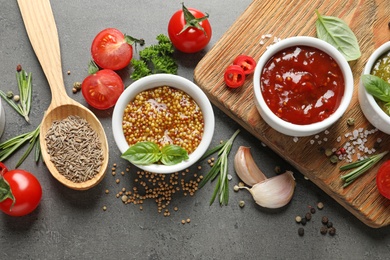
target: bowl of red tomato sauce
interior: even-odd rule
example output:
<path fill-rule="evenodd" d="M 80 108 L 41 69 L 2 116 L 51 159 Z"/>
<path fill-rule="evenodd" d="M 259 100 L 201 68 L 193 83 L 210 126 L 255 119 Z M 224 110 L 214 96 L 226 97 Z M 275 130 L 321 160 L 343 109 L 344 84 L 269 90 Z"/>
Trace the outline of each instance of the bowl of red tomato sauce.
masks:
<path fill-rule="evenodd" d="M 352 98 L 354 85 L 352 71 L 347 61 L 337 49 L 328 43 L 317 38 L 305 36 L 297 36 L 284 39 L 268 47 L 257 63 L 253 78 L 255 102 L 257 108 L 261 116 L 267 124 L 280 133 L 291 136 L 297 137 L 313 135 L 325 130 L 338 121 L 347 109 Z"/>
<path fill-rule="evenodd" d="M 358 92 L 359 103 L 363 113 L 368 121 L 374 126 L 383 132 L 390 135 L 390 58 L 390 41 L 383 44 L 372 53 L 367 62 L 364 68 L 360 82 Z M 367 87 L 363 82 L 363 76 L 372 75 L 378 77 L 369 83 L 366 82 Z M 381 93 L 387 93 L 389 94 L 384 94 L 380 97 L 375 97 L 367 90 L 370 89 L 374 92 Z M 382 82 L 386 82 L 386 84 Z"/>

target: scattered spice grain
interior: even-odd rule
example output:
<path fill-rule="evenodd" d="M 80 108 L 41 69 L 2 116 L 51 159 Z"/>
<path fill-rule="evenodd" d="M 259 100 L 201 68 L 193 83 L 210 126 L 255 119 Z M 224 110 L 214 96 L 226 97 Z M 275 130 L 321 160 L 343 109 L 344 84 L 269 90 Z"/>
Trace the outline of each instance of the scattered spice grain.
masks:
<path fill-rule="evenodd" d="M 334 227 L 330 227 L 332 228 L 329 228 L 328 233 L 329 231 L 329 235 L 334 236 L 336 233 L 336 229 Z"/>
<path fill-rule="evenodd" d="M 302 221 L 302 217 L 300 216 L 296 216 L 295 219 L 296 222 L 299 223 Z"/>
<path fill-rule="evenodd" d="M 322 210 L 324 208 L 324 204 L 322 202 L 318 202 L 317 204 L 317 208 L 320 210 Z"/>
<path fill-rule="evenodd" d="M 299 236 L 303 236 L 304 234 L 304 228 L 300 227 L 299 229 L 298 227 L 298 234 Z"/>
<path fill-rule="evenodd" d="M 69 180 L 76 183 L 84 182 L 91 179 L 97 174 L 99 173 L 103 162 L 103 156 L 102 145 L 97 134 L 86 120 L 77 116 L 69 116 L 62 120 L 56 120 L 48 130 L 45 137 L 47 148 L 47 150 L 51 160 L 57 169 L 59 173 Z"/>
<path fill-rule="evenodd" d="M 324 216 L 323 216 L 321 220 L 321 221 L 325 226 L 327 224 L 329 220 L 328 217 Z"/>
<path fill-rule="evenodd" d="M 325 226 L 322 226 L 320 229 L 320 233 L 323 235 L 327 234 L 328 230 L 329 229 Z"/>
<path fill-rule="evenodd" d="M 242 208 L 245 206 L 245 201 L 242 201 L 242 199 L 239 203 L 239 207 Z"/>

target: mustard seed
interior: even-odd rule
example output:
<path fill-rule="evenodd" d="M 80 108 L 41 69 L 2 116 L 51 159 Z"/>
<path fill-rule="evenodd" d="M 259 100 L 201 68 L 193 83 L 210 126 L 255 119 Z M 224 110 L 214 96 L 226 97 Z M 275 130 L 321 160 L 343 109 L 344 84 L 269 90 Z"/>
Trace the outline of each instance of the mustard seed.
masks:
<path fill-rule="evenodd" d="M 295 219 L 296 222 L 299 223 L 302 221 L 302 217 L 300 216 L 296 216 Z"/>
<path fill-rule="evenodd" d="M 105 206 L 103 206 L 103 211 L 106 211 L 107 209 L 107 207 Z"/>

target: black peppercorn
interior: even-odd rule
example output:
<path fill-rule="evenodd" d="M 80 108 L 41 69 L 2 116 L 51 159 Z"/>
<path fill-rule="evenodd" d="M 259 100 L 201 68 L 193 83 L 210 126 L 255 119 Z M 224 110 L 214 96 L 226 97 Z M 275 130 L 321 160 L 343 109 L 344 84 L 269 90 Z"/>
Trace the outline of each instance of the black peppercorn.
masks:
<path fill-rule="evenodd" d="M 303 236 L 304 234 L 304 230 L 302 227 L 298 229 L 298 234 L 299 236 Z"/>
<path fill-rule="evenodd" d="M 305 217 L 307 221 L 310 221 L 312 217 L 311 213 L 307 212 L 309 213 L 306 213 Z"/>
<path fill-rule="evenodd" d="M 329 228 L 333 227 L 333 223 L 329 221 L 327 224 L 328 229 Z"/>
<path fill-rule="evenodd" d="M 302 218 L 300 223 L 303 225 L 306 225 L 307 221 L 307 219 L 306 218 Z"/>
<path fill-rule="evenodd" d="M 336 232 L 336 229 L 334 227 L 330 227 L 332 228 L 329 228 L 329 234 L 332 236 L 334 236 Z"/>
<path fill-rule="evenodd" d="M 322 222 L 325 226 L 327 224 L 329 220 L 328 221 L 328 217 L 324 216 L 323 215 L 321 222 L 322 220 Z"/>
<path fill-rule="evenodd" d="M 328 228 L 326 226 L 322 226 L 320 229 L 320 233 L 324 235 L 328 232 Z"/>
<path fill-rule="evenodd" d="M 316 209 L 312 207 L 310 209 L 310 213 L 315 214 L 316 213 Z"/>

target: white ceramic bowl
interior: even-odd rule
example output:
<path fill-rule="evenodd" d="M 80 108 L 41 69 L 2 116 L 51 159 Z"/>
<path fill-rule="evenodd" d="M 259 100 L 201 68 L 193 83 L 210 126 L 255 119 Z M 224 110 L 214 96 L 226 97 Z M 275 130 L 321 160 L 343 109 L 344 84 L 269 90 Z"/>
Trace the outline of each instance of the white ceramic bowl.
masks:
<path fill-rule="evenodd" d="M 168 166 L 159 164 L 143 165 L 135 165 L 138 167 L 146 171 L 156 173 L 174 173 L 185 169 L 196 163 L 207 150 L 211 142 L 214 133 L 215 123 L 214 113 L 209 100 L 202 90 L 194 83 L 180 76 L 168 74 L 156 74 L 147 76 L 136 81 L 126 88 L 124 92 L 122 93 L 115 106 L 112 118 L 112 128 L 115 141 L 122 154 L 129 148 L 124 136 L 122 126 L 122 121 L 124 110 L 128 103 L 139 93 L 148 89 L 166 85 L 184 91 L 194 99 L 202 111 L 204 119 L 204 132 L 201 142 L 195 151 L 190 154 L 188 159 L 176 165 Z"/>
<path fill-rule="evenodd" d="M 317 38 L 304 36 L 297 36 L 295 37 L 287 38 L 280 41 L 271 46 L 266 50 L 257 63 L 253 78 L 254 86 L 255 104 L 261 116 L 267 124 L 277 131 L 286 135 L 297 137 L 308 136 L 324 131 L 337 121 L 344 113 L 348 107 L 352 98 L 354 85 L 352 72 L 348 63 L 344 57 L 336 48 L 324 41 Z M 316 48 L 323 51 L 332 57 L 338 64 L 343 74 L 345 85 L 344 95 L 339 106 L 335 112 L 327 118 L 320 122 L 304 125 L 293 124 L 282 119 L 275 115 L 268 106 L 263 98 L 260 83 L 260 78 L 264 66 L 273 55 L 284 49 L 298 45 L 303 46 L 308 46 Z"/>
<path fill-rule="evenodd" d="M 385 133 L 390 135 L 390 116 L 385 113 L 379 106 L 372 95 L 367 92 L 361 81 L 360 82 L 358 92 L 359 103 L 363 113 L 369 122 L 375 127 L 381 131 Z M 390 41 L 381 46 L 372 53 L 367 62 L 363 71 L 363 74 L 370 74 L 373 67 L 375 63 L 381 55 L 385 54 L 385 53 L 390 51 Z"/>

